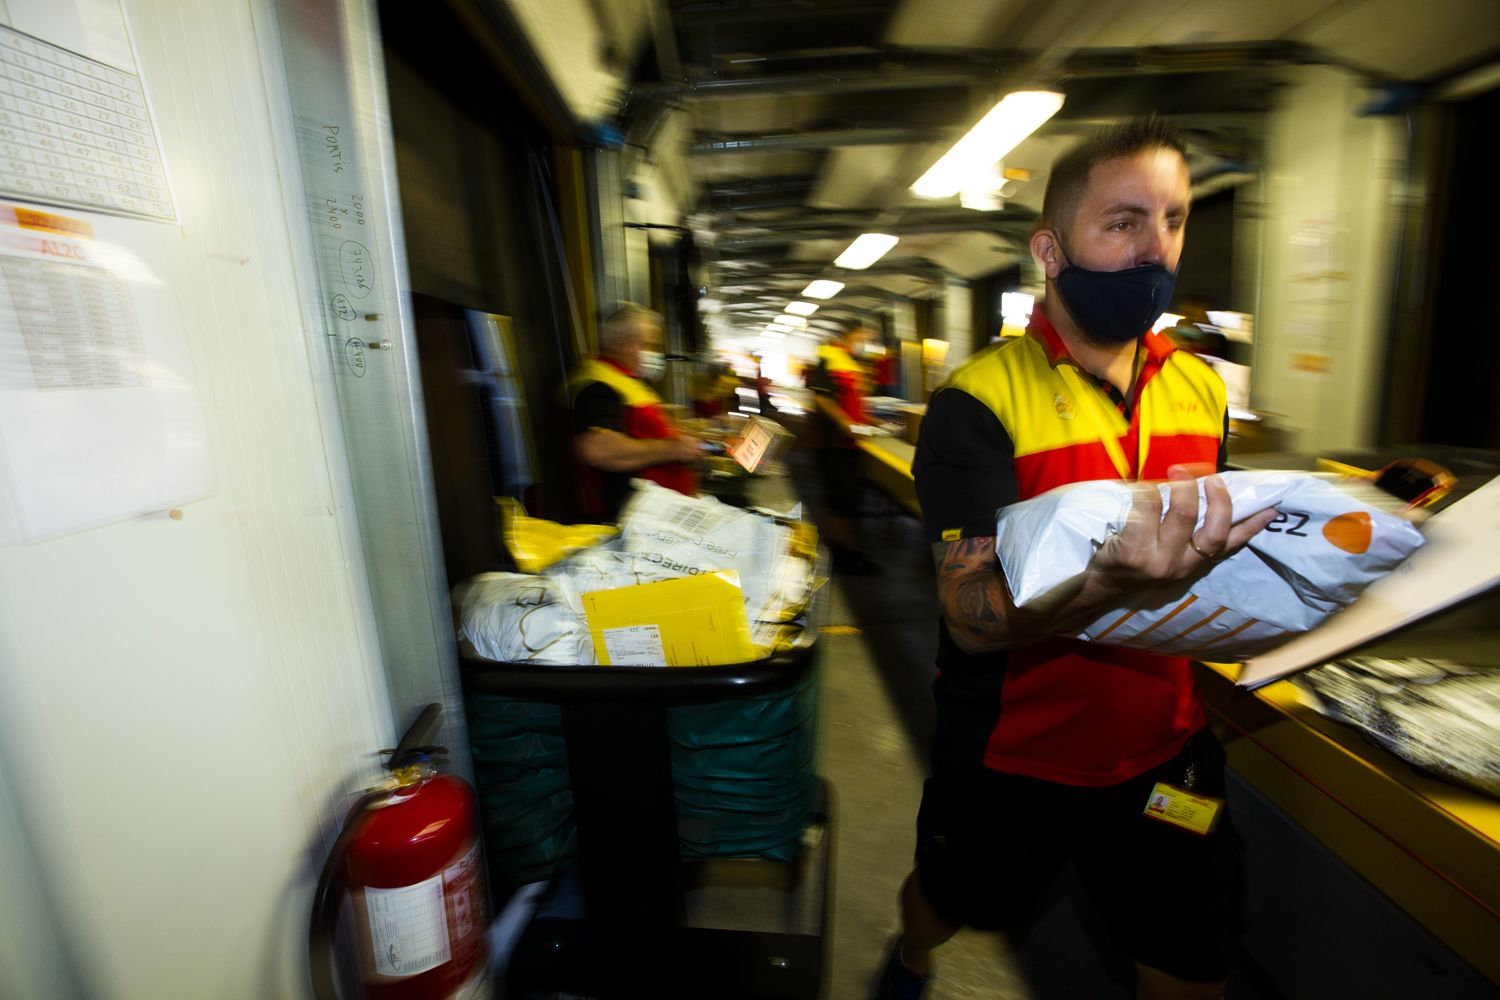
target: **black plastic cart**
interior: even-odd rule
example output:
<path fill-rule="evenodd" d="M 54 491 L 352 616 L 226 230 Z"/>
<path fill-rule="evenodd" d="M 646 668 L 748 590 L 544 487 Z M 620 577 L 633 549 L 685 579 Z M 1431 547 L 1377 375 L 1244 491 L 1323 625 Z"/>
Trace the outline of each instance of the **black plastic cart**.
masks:
<path fill-rule="evenodd" d="M 685 860 L 679 846 L 679 807 L 672 760 L 674 713 L 682 707 L 724 705 L 816 684 L 816 642 L 753 663 L 702 668 L 563 667 L 497 663 L 461 643 L 461 670 L 466 699 L 489 694 L 560 709 L 577 843 L 568 869 L 582 895 L 578 915 L 548 915 L 546 906 L 529 923 L 508 963 L 507 982 L 512 997 L 561 992 L 585 997 L 814 998 L 821 990 L 832 893 L 833 805 L 829 785 L 815 776 L 814 801 L 795 856 L 789 863 L 747 859 Z"/>

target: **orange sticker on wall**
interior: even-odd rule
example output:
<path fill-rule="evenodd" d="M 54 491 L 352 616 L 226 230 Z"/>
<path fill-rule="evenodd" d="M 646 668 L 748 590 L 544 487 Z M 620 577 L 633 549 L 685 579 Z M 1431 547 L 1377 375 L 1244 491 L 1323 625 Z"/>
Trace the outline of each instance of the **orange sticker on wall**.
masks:
<path fill-rule="evenodd" d="M 22 228 L 43 232 L 53 233 L 85 239 L 93 239 L 93 229 L 91 224 L 86 221 L 16 206 L 9 206 L 9 213 L 15 224 Z"/>
<path fill-rule="evenodd" d="M 1336 547 L 1352 554 L 1362 554 L 1368 549 L 1372 538 L 1372 520 L 1369 513 L 1361 511 L 1339 515 L 1326 522 L 1322 530 L 1324 537 Z"/>

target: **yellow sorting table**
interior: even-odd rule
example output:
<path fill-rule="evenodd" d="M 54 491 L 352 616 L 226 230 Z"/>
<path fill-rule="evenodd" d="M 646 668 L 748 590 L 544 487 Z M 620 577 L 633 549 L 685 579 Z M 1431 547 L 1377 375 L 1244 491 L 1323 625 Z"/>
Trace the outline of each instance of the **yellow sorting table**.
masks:
<path fill-rule="evenodd" d="M 886 438 L 860 439 L 857 443 L 863 455 L 863 462 L 866 475 L 877 485 L 914 516 L 920 518 L 921 514 L 915 491 L 911 467 L 915 446 L 899 438 L 890 437 Z"/>
<path fill-rule="evenodd" d="M 1226 751 L 1234 770 L 1378 889 L 1493 982 L 1500 984 L 1500 831 L 1500 801 L 1425 776 L 1395 756 L 1365 741 L 1356 730 L 1325 718 L 1306 704 L 1291 681 L 1281 681 L 1249 693 L 1233 685 L 1238 666 L 1203 664 L 1199 683 L 1210 714 L 1226 728 Z"/>

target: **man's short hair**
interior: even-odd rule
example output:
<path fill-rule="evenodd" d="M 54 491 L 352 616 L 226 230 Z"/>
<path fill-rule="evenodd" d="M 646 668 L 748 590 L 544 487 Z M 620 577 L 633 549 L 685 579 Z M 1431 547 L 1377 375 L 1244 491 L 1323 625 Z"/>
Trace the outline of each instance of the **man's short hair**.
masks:
<path fill-rule="evenodd" d="M 662 318 L 659 313 L 634 303 L 626 302 L 621 304 L 599 324 L 599 339 L 600 349 L 607 352 L 619 346 L 633 335 L 638 325 L 645 323 L 661 326 Z"/>
<path fill-rule="evenodd" d="M 1100 163 L 1156 149 L 1170 149 L 1187 159 L 1186 144 L 1179 129 L 1164 119 L 1154 115 L 1101 127 L 1053 164 L 1049 175 L 1038 225 L 1064 231 L 1072 223 L 1078 207 L 1086 193 L 1092 169 Z"/>

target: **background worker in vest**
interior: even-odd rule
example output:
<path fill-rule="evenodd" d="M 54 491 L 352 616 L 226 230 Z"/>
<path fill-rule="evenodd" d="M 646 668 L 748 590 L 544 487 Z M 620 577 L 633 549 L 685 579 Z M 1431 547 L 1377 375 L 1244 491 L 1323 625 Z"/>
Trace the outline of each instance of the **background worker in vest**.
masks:
<path fill-rule="evenodd" d="M 573 415 L 575 452 L 584 469 L 585 514 L 592 519 L 614 521 L 628 493 L 630 478 L 644 478 L 691 496 L 697 489 L 696 463 L 702 453 L 699 440 L 678 430 L 662 407 L 662 401 L 647 380 L 661 376 L 662 325 L 658 313 L 627 302 L 600 323 L 598 356 L 586 359 L 568 383 Z"/>
<path fill-rule="evenodd" d="M 808 371 L 807 386 L 814 391 L 818 472 L 823 492 L 823 526 L 833 552 L 835 571 L 866 575 L 879 571 L 880 566 L 861 551 L 857 535 L 862 483 L 862 459 L 855 438 L 885 433 L 865 414 L 864 401 L 870 390 L 869 375 L 859 362 L 864 347 L 872 338 L 872 332 L 861 323 L 853 323 L 835 339 L 819 347 L 817 364 Z"/>
<path fill-rule="evenodd" d="M 917 821 L 916 868 L 901 890 L 904 935 L 893 944 L 878 995 L 908 999 L 921 995 L 936 947 L 965 925 L 992 930 L 1016 929 L 1061 867 L 1071 861 L 1118 948 L 1136 963 L 1140 998 L 1221 997 L 1237 932 L 1240 879 L 1237 841 L 1225 801 L 1222 749 L 1207 728 L 1188 661 L 1064 639 L 1114 607 L 1132 590 L 1193 575 L 1243 544 L 1275 515 L 1271 510 L 1232 525 L 1228 494 L 1217 476 L 1206 479 L 1206 517 L 1199 528 L 1197 482 L 1181 466 L 1222 463 L 1226 407 L 1223 385 L 1205 363 L 1149 330 L 1171 300 L 1191 200 L 1183 141 L 1167 125 L 1151 119 L 1103 130 L 1054 164 L 1029 249 L 1046 277 L 1046 290 L 1026 332 L 976 355 L 934 393 L 913 462 L 917 493 L 935 550 L 940 609 L 938 721 L 932 764 Z M 1064 483 L 1100 479 L 1171 480 L 1166 518 L 1155 487 L 1137 487 L 1128 526 L 1099 549 L 1085 573 L 1044 608 L 1015 609 L 994 550 L 995 510 Z M 1175 787 L 1212 801 L 1201 833 L 1170 822 L 1171 812 L 1147 814 L 1151 801 Z M 1142 889 L 1167 881 L 1172 893 Z"/>

